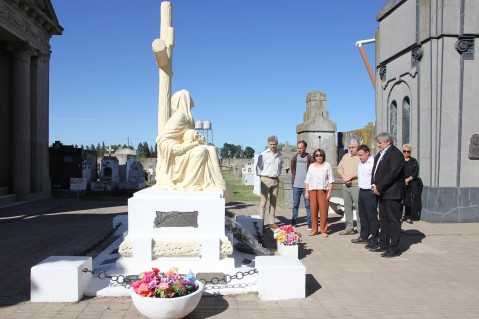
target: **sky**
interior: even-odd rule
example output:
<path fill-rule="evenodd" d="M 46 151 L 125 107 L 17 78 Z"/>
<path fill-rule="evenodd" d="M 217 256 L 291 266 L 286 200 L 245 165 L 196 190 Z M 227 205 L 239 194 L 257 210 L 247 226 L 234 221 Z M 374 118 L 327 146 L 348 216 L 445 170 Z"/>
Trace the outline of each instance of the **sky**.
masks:
<path fill-rule="evenodd" d="M 175 46 L 173 50 L 172 93 L 182 89 L 188 90 L 195 103 L 192 113 L 195 120 L 212 122 L 212 130 L 203 132 L 218 148 L 225 143 L 251 147 L 258 153 L 265 149 L 269 135 L 276 135 L 281 143 L 297 144 L 296 126 L 302 123 L 306 107 L 306 97 L 309 92 L 321 91 L 327 95 L 326 104 L 330 120 L 337 124 L 337 131 L 348 131 L 364 127 L 369 122 L 375 122 L 375 98 L 374 89 L 359 51 L 355 45 L 356 41 L 374 38 L 378 24 L 375 17 L 387 0 L 172 0 L 173 16 L 172 25 L 175 29 Z M 64 145 L 131 144 L 134 148 L 146 141 L 150 146 L 154 144 L 157 134 L 159 72 L 151 48 L 152 41 L 160 36 L 160 0 L 87 0 L 77 1 L 51 0 L 60 24 L 64 29 L 63 34 L 51 38 L 50 81 L 50 145 L 55 141 L 61 141 Z M 371 67 L 375 67 L 374 44 L 366 44 L 364 48 Z"/>

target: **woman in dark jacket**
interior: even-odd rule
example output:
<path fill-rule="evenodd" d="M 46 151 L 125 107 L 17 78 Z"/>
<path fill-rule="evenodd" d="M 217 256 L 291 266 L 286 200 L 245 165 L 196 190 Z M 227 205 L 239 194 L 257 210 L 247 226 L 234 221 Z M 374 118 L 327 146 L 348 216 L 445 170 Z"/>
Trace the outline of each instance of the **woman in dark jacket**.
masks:
<path fill-rule="evenodd" d="M 418 184 L 419 166 L 417 160 L 411 156 L 412 148 L 412 144 L 403 144 L 403 152 L 405 160 L 405 164 L 404 169 L 405 174 L 406 196 L 403 202 L 403 206 L 405 207 L 405 212 L 403 220 L 410 224 L 412 224 L 411 216 L 418 216 L 418 208 L 419 182 Z"/>

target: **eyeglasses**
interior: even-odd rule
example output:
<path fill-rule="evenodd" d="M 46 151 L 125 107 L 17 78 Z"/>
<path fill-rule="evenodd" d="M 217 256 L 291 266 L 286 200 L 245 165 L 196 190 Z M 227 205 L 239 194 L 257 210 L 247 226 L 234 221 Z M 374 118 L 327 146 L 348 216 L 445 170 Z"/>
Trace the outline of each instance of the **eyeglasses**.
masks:
<path fill-rule="evenodd" d="M 323 155 L 321 154 L 315 154 L 314 157 L 323 157 Z"/>
<path fill-rule="evenodd" d="M 403 153 L 411 153 L 411 151 L 409 150 L 403 150 Z"/>

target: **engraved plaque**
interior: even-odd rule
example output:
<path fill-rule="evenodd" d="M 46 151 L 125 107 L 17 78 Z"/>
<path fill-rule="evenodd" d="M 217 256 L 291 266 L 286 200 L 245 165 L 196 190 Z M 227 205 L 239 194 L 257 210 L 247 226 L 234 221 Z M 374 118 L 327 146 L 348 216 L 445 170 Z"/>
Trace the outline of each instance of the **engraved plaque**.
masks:
<path fill-rule="evenodd" d="M 181 212 L 177 211 L 167 212 L 163 212 L 157 211 L 156 214 L 157 216 L 154 221 L 154 228 L 169 227 L 191 227 L 198 228 L 198 211 L 188 212 Z"/>

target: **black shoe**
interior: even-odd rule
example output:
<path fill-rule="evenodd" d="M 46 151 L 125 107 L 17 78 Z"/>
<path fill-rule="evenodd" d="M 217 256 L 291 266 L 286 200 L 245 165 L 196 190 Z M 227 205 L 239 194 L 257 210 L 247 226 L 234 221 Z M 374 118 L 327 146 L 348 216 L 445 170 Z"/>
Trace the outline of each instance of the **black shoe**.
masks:
<path fill-rule="evenodd" d="M 366 239 L 362 239 L 361 237 L 357 237 L 359 238 L 353 239 L 351 241 L 352 243 L 361 244 L 370 242 Z"/>
<path fill-rule="evenodd" d="M 388 250 L 389 249 L 380 245 L 375 245 L 374 247 L 370 248 L 369 247 L 369 251 L 374 252 L 384 252 Z"/>
<path fill-rule="evenodd" d="M 396 257 L 400 255 L 401 253 L 398 249 L 398 251 L 391 250 L 393 249 L 390 249 L 386 250 L 383 254 L 382 252 L 381 257 L 391 258 L 392 257 Z"/>

